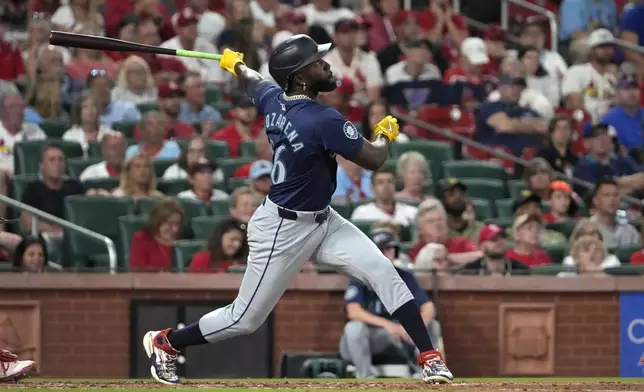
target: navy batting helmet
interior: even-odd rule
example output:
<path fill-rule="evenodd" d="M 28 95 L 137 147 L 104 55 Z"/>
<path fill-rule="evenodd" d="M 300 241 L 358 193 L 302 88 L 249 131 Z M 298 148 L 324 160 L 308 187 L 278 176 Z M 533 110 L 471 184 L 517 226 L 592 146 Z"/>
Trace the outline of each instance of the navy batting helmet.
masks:
<path fill-rule="evenodd" d="M 384 227 L 385 228 L 379 228 L 375 229 L 370 232 L 370 236 L 372 240 L 381 250 L 387 247 L 398 247 L 399 244 L 396 238 L 395 233 L 388 228 Z"/>
<path fill-rule="evenodd" d="M 329 51 L 331 44 L 318 45 L 313 39 L 308 36 L 303 34 L 295 35 L 278 45 L 272 52 L 269 62 L 269 73 L 276 83 L 284 89 L 288 88 L 289 79 L 297 71 L 321 58 Z"/>

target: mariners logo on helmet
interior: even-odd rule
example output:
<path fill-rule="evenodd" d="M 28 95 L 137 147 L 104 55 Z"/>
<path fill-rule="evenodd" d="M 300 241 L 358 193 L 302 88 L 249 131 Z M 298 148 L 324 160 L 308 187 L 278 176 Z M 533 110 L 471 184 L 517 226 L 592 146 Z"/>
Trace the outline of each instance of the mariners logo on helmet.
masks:
<path fill-rule="evenodd" d="M 347 121 L 344 125 L 343 129 L 346 137 L 353 140 L 357 139 L 359 137 L 359 133 L 356 127 L 349 121 Z"/>

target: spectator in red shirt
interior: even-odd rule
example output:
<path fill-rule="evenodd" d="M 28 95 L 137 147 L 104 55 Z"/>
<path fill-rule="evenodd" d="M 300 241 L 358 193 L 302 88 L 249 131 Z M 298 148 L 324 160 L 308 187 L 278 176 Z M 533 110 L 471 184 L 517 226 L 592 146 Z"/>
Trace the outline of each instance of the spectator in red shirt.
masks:
<path fill-rule="evenodd" d="M 542 217 L 546 223 L 554 223 L 577 218 L 580 216 L 577 214 L 578 206 L 573 196 L 574 194 L 572 188 L 567 182 L 560 180 L 551 182 L 547 194 L 550 207 L 550 211 Z"/>
<path fill-rule="evenodd" d="M 456 49 L 469 35 L 467 27 L 464 18 L 460 15 L 454 12 L 451 6 L 451 1 L 447 0 L 429 0 L 429 9 L 421 12 L 419 15 L 419 22 L 421 29 L 427 32 L 427 38 L 432 42 L 441 45 L 441 50 L 450 61 L 456 60 L 458 53 Z"/>
<path fill-rule="evenodd" d="M 539 215 L 532 215 L 524 214 L 518 216 L 515 220 L 511 229 L 515 242 L 514 248 L 506 250 L 505 256 L 509 259 L 520 262 L 529 267 L 552 264 L 549 254 L 543 250 L 539 248 L 540 244 L 541 231 L 543 230 L 543 221 Z"/>
<path fill-rule="evenodd" d="M 542 206 L 542 198 L 528 190 L 522 190 L 518 199 L 514 201 L 512 207 L 513 215 L 515 219 L 519 216 L 524 214 L 531 215 L 535 215 L 543 219 Z M 556 231 L 543 228 L 540 232 L 540 242 L 542 246 L 561 245 L 567 242 L 566 236 Z"/>
<path fill-rule="evenodd" d="M 407 12 L 400 10 L 400 2 L 397 0 L 378 0 L 371 2 L 368 12 L 362 15 L 365 21 L 371 23 L 368 37 L 371 50 L 377 53 L 381 51 L 389 45 L 396 42 L 397 36 L 394 31 L 395 19 L 399 12 Z"/>
<path fill-rule="evenodd" d="M 245 264 L 248 253 L 248 246 L 246 232 L 246 224 L 240 222 L 234 218 L 229 218 L 219 223 L 216 230 L 209 239 L 205 250 L 194 254 L 190 263 L 188 270 L 190 272 L 200 272 L 221 273 L 225 272 L 231 266 Z"/>
<path fill-rule="evenodd" d="M 165 116 L 167 120 L 165 128 L 165 139 L 184 139 L 196 135 L 197 131 L 192 124 L 185 123 L 178 120 L 181 102 L 184 94 L 179 85 L 173 81 L 158 87 L 158 107 L 160 112 Z M 139 125 L 137 125 L 134 132 L 134 138 L 140 141 L 140 132 Z"/>
<path fill-rule="evenodd" d="M 410 258 L 414 260 L 422 248 L 429 243 L 437 243 L 445 245 L 448 251 L 448 257 L 456 264 L 462 265 L 482 257 L 482 252 L 476 249 L 475 244 L 463 237 L 456 237 L 450 238 L 445 209 L 439 200 L 432 198 L 424 201 L 418 206 L 417 221 L 417 229 L 418 241 L 407 253 Z"/>
<path fill-rule="evenodd" d="M 499 74 L 502 60 L 507 56 L 507 51 L 505 43 L 505 33 L 499 25 L 488 25 L 484 33 L 484 38 L 490 61 L 484 68 L 484 73 L 489 75 Z"/>
<path fill-rule="evenodd" d="M 185 217 L 185 212 L 177 200 L 173 198 L 164 198 L 156 202 L 149 214 L 148 223 L 146 228 L 135 233 L 132 239 L 131 243 L 129 259 L 129 266 L 131 271 L 142 272 L 149 272 L 172 271 L 172 244 L 180 238 L 182 223 Z"/>
<path fill-rule="evenodd" d="M 254 105 L 246 94 L 239 94 L 233 98 L 233 106 L 232 111 L 233 119 L 232 123 L 210 135 L 211 140 L 219 140 L 227 142 L 229 147 L 229 153 L 230 157 L 240 157 L 240 146 L 241 142 L 254 140 L 263 129 L 257 126 L 255 121 L 257 116 L 257 111 Z"/>
<path fill-rule="evenodd" d="M 644 249 L 637 251 L 630 257 L 630 264 L 644 264 Z"/>
<path fill-rule="evenodd" d="M 24 81 L 26 77 L 25 74 L 25 68 L 21 54 L 18 48 L 4 40 L 4 27 L 0 24 L 0 80 L 15 81 Z"/>
<path fill-rule="evenodd" d="M 454 65 L 447 69 L 443 75 L 443 82 L 448 83 L 464 82 L 474 85 L 479 85 L 483 83 L 484 79 L 484 66 L 490 62 L 485 43 L 483 40 L 477 37 L 471 37 L 462 41 L 460 48 L 460 56 Z"/>
<path fill-rule="evenodd" d="M 161 27 L 160 33 L 162 39 L 165 40 L 172 38 L 175 34 L 174 29 L 171 23 L 171 16 L 166 7 L 160 0 L 105 0 L 105 7 L 103 12 L 105 20 L 105 24 L 107 35 L 111 37 L 117 37 L 119 32 L 120 22 L 123 15 L 132 12 L 140 18 L 153 18 Z"/>
<path fill-rule="evenodd" d="M 269 143 L 268 138 L 264 133 L 260 133 L 255 140 L 255 151 L 257 160 L 261 160 L 272 161 L 272 151 Z M 233 176 L 236 178 L 248 178 L 250 174 L 251 167 L 256 161 L 241 166 L 236 169 Z"/>

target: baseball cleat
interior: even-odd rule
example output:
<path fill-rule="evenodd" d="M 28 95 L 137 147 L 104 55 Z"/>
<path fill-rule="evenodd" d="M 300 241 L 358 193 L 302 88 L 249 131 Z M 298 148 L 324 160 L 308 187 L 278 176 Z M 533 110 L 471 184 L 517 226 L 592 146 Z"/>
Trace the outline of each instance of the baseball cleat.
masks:
<path fill-rule="evenodd" d="M 16 382 L 23 378 L 28 377 L 29 373 L 36 368 L 35 362 L 30 360 L 18 360 L 18 357 L 14 354 L 6 350 L 0 350 L 0 383 L 7 382 Z"/>
<path fill-rule="evenodd" d="M 151 363 L 150 371 L 153 378 L 161 383 L 171 385 L 181 384 L 181 380 L 177 374 L 176 362 L 178 357 L 178 351 L 172 348 L 167 339 L 168 334 L 173 329 L 166 329 L 162 331 L 150 331 L 146 333 L 143 339 L 143 345 L 146 353 Z"/>
<path fill-rule="evenodd" d="M 423 367 L 422 374 L 423 372 L 422 378 L 425 383 L 432 384 L 447 384 L 452 383 L 454 377 L 443 361 L 441 353 L 437 350 L 422 352 L 418 358 L 419 365 Z"/>

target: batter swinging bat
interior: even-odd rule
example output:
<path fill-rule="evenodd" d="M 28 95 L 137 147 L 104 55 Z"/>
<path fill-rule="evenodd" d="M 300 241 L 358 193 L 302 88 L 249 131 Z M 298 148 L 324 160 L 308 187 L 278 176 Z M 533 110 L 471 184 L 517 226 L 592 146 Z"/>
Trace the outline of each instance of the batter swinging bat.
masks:
<path fill-rule="evenodd" d="M 221 54 L 216 54 L 180 49 L 172 49 L 138 43 L 101 36 L 52 31 L 50 35 L 49 44 L 57 46 L 106 51 L 129 52 L 138 52 L 196 58 L 214 60 L 221 60 Z"/>

